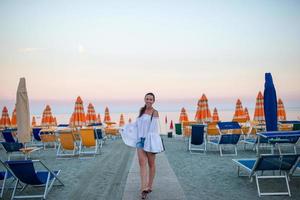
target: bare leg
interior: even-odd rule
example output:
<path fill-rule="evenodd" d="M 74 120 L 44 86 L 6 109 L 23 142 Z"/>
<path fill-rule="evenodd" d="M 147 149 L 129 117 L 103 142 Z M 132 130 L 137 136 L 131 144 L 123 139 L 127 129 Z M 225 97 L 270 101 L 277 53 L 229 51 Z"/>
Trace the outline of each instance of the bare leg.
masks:
<path fill-rule="evenodd" d="M 153 181 L 155 176 L 156 167 L 155 164 L 155 160 L 156 154 L 150 153 L 146 153 L 148 158 L 149 172 L 148 187 L 149 190 L 152 190 Z"/>
<path fill-rule="evenodd" d="M 146 190 L 147 190 L 147 165 L 146 167 L 147 161 L 147 157 L 146 153 L 143 149 L 139 149 L 139 147 L 137 150 L 139 163 L 140 169 L 141 186 L 141 191 Z"/>

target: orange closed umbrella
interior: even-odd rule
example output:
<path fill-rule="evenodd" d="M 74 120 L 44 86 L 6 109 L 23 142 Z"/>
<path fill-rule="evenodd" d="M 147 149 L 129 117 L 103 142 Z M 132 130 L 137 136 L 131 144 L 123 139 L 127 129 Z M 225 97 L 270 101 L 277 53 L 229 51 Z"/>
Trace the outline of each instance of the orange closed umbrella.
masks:
<path fill-rule="evenodd" d="M 0 121 L 0 127 L 11 127 L 11 123 L 10 118 L 8 112 L 8 110 L 6 106 L 5 105 L 2 111 L 2 115 Z"/>
<path fill-rule="evenodd" d="M 32 127 L 33 127 L 37 126 L 35 117 L 33 115 L 32 120 L 32 124 L 31 122 Z"/>
<path fill-rule="evenodd" d="M 94 107 L 91 103 L 89 103 L 88 108 L 88 110 L 86 116 L 86 122 L 87 124 L 91 124 L 96 123 L 97 119 L 96 113 Z"/>
<path fill-rule="evenodd" d="M 109 122 L 111 122 L 111 119 L 108 107 L 106 107 L 105 110 L 104 123 Z"/>
<path fill-rule="evenodd" d="M 236 105 L 235 112 L 233 117 L 233 121 L 240 122 L 246 122 L 245 112 L 244 112 L 242 104 L 239 98 L 236 103 Z"/>
<path fill-rule="evenodd" d="M 211 122 L 212 119 L 210 109 L 209 111 L 208 100 L 204 93 L 200 99 L 199 101 L 198 99 L 198 104 L 197 111 L 195 116 L 195 120 L 198 122 L 204 123 Z"/>
<path fill-rule="evenodd" d="M 57 126 L 57 121 L 56 117 L 53 117 L 54 125 Z"/>
<path fill-rule="evenodd" d="M 216 108 L 214 108 L 213 115 L 212 119 L 213 117 L 213 122 L 219 122 L 220 121 L 219 118 L 218 112 Z"/>
<path fill-rule="evenodd" d="M 84 109 L 83 104 L 83 102 L 80 96 L 78 96 L 75 103 L 74 111 L 73 113 L 70 122 L 71 120 L 71 126 L 76 127 L 81 127 L 86 125 L 86 121 Z"/>
<path fill-rule="evenodd" d="M 101 122 L 101 118 L 100 114 L 98 114 L 97 119 L 97 123 L 103 123 Z"/>
<path fill-rule="evenodd" d="M 11 121 L 11 125 L 12 127 L 16 127 L 17 125 L 17 120 L 16 107 L 15 107 L 12 114 Z"/>
<path fill-rule="evenodd" d="M 119 126 L 121 127 L 125 125 L 125 122 L 123 114 L 121 114 L 120 117 Z"/>
<path fill-rule="evenodd" d="M 179 120 L 180 123 L 184 121 L 188 121 L 189 120 L 188 117 L 187 113 L 184 107 L 183 109 L 182 107 L 180 115 Z"/>
<path fill-rule="evenodd" d="M 277 108 L 277 116 L 279 121 L 285 121 L 286 119 L 286 114 L 283 102 L 281 98 L 278 99 Z"/>
<path fill-rule="evenodd" d="M 245 117 L 247 121 L 250 121 L 250 118 L 249 113 L 247 107 L 245 107 L 244 111 Z"/>
<path fill-rule="evenodd" d="M 265 121 L 264 106 L 264 98 L 261 92 L 259 90 L 259 92 L 256 98 L 256 102 L 254 116 L 253 120 L 262 123 Z"/>
<path fill-rule="evenodd" d="M 51 109 L 49 105 L 46 105 L 46 107 L 43 112 L 41 124 L 41 126 L 54 126 L 55 124 Z"/>

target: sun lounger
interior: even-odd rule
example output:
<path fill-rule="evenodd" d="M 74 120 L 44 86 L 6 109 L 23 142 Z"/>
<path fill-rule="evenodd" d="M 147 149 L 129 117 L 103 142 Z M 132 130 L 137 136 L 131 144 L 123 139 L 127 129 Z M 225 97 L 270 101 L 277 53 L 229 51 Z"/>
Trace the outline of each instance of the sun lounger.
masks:
<path fill-rule="evenodd" d="M 20 149 L 24 147 L 25 146 L 21 143 L 15 142 L 3 142 L 1 143 L 7 154 L 7 160 L 10 160 L 11 156 L 14 155 L 21 155 Z"/>
<path fill-rule="evenodd" d="M 206 151 L 206 142 L 204 134 L 204 129 L 205 125 L 192 125 L 191 133 L 191 137 L 189 138 L 188 149 L 190 152 L 191 153 L 200 152 L 198 151 L 205 153 Z"/>
<path fill-rule="evenodd" d="M 2 131 L 3 139 L 4 137 L 5 142 L 14 143 L 18 141 L 13 137 L 12 131 L 10 129 L 6 129 Z"/>
<path fill-rule="evenodd" d="M 76 144 L 76 140 L 74 135 L 72 131 L 63 131 L 59 132 L 58 138 L 59 140 L 59 145 L 57 150 L 57 154 L 55 154 L 59 157 L 68 156 L 75 156 L 77 148 Z M 68 152 L 72 151 L 71 152 L 71 153 Z"/>
<path fill-rule="evenodd" d="M 61 181 L 57 176 L 59 175 L 61 170 L 55 171 L 50 170 L 42 161 L 36 160 L 26 160 L 22 161 L 7 161 L 6 163 L 9 168 L 15 177 L 17 178 L 12 195 L 12 199 L 19 198 L 39 198 L 46 199 L 47 195 L 52 188 L 56 180 L 60 183 L 58 184 L 62 186 L 64 185 Z M 45 188 L 43 194 L 21 195 L 21 192 L 26 189 L 27 186 L 42 186 Z M 42 171 L 36 171 L 34 164 L 36 164 L 38 163 L 46 170 Z M 25 184 L 25 185 L 19 192 L 17 187 L 21 183 Z M 28 192 L 25 193 L 28 194 Z"/>
<path fill-rule="evenodd" d="M 290 192 L 288 176 L 290 173 L 299 162 L 299 155 L 292 154 L 280 155 L 262 155 L 255 159 L 233 159 L 233 161 L 238 167 L 238 176 L 240 176 L 240 168 L 247 172 L 252 182 L 252 178 L 255 177 L 256 181 L 257 189 L 259 196 L 274 195 L 287 195 L 291 196 L 291 192 Z M 287 192 L 262 192 L 260 188 L 259 179 L 284 179 L 286 183 Z M 276 176 L 275 172 L 279 173 Z M 267 172 L 272 172 L 271 174 Z"/>
<path fill-rule="evenodd" d="M 79 131 L 81 140 L 80 139 L 79 150 L 79 156 L 80 156 L 84 154 L 93 154 L 95 156 L 97 154 L 98 150 L 98 144 L 95 138 L 95 134 L 94 129 L 90 128 L 88 129 L 82 129 Z M 85 149 L 91 149 L 92 148 L 95 150 L 91 151 L 85 151 Z"/>
<path fill-rule="evenodd" d="M 237 153 L 237 144 L 239 141 L 241 133 L 241 128 L 238 122 L 218 122 L 219 135 L 217 139 L 208 139 L 208 143 L 218 146 L 220 153 L 221 156 L 228 155 L 228 156 L 235 155 L 236 157 Z M 223 151 L 222 147 L 226 147 L 227 146 L 233 146 L 234 148 L 234 153 L 223 153 Z"/>
<path fill-rule="evenodd" d="M 1 164 L 3 165 L 5 169 L 0 170 L 0 181 L 2 181 L 2 184 L 0 186 L 0 198 L 4 197 L 3 196 L 4 191 L 5 187 L 6 181 L 7 180 L 14 177 L 12 175 L 9 171 L 10 170 L 7 170 L 6 166 L 0 159 Z"/>

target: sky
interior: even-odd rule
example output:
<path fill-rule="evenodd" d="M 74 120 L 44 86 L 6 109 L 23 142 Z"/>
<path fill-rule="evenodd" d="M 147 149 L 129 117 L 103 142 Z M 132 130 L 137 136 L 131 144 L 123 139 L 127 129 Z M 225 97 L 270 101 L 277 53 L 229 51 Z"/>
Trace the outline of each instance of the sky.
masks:
<path fill-rule="evenodd" d="M 111 105 L 117 110 L 125 109 L 130 110 L 143 103 L 144 94 L 150 91 L 156 94 L 158 105 L 166 110 L 178 109 L 183 106 L 196 107 L 197 101 L 204 92 L 212 104 L 225 108 L 233 108 L 238 97 L 248 106 L 254 107 L 256 94 L 264 89 L 264 73 L 271 71 L 278 96 L 282 98 L 287 107 L 300 107 L 300 81 L 299 77 L 300 67 L 300 1 L 252 0 L 231 0 L 223 1 L 185 0 L 179 1 L 173 0 L 95 1 L 1 0 L 0 5 L 0 108 L 7 104 L 12 111 L 15 100 L 19 77 L 26 77 L 28 94 L 33 112 L 41 112 L 45 104 L 56 105 L 61 112 L 68 112 L 73 109 L 76 97 L 80 95 L 86 104 L 90 101 L 102 106 Z"/>

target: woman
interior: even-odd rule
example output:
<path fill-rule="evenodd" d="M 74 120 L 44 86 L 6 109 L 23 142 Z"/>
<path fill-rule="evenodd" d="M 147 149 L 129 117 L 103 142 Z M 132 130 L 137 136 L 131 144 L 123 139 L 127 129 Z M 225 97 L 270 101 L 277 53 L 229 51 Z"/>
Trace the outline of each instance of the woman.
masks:
<path fill-rule="evenodd" d="M 159 117 L 158 112 L 152 107 L 155 101 L 155 97 L 153 93 L 147 93 L 144 98 L 145 104 L 140 110 L 136 123 L 126 126 L 122 134 L 122 137 L 125 143 L 130 146 L 134 144 L 137 149 L 137 152 L 140 169 L 141 187 L 141 195 L 142 199 L 145 199 L 148 193 L 152 192 L 152 188 L 153 182 L 155 175 L 155 154 L 164 151 L 164 148 L 159 133 Z M 149 167 L 149 172 L 147 172 L 147 164 Z"/>

